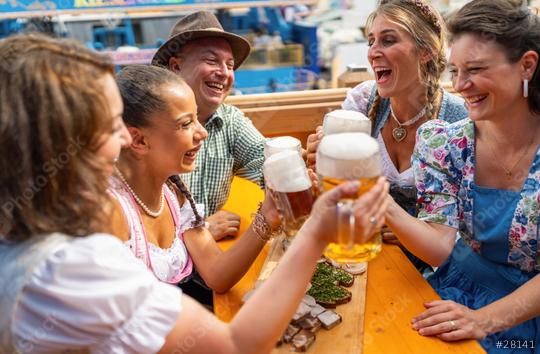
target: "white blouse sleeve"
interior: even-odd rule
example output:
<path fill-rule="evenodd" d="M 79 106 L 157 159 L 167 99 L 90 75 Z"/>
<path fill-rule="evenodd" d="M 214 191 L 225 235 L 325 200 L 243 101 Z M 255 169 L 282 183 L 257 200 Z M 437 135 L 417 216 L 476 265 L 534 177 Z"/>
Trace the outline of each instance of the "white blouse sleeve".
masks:
<path fill-rule="evenodd" d="M 181 310 L 181 289 L 158 281 L 142 262 L 136 259 L 120 241 L 112 236 L 103 234 L 95 235 L 77 239 L 55 251 L 35 270 L 22 290 L 14 316 L 12 331 L 16 345 L 22 352 L 29 353 L 59 352 L 64 349 L 87 350 L 93 353 L 156 353 L 164 344 L 165 338 L 174 326 Z"/>
<path fill-rule="evenodd" d="M 342 109 L 348 110 L 357 111 L 367 115 L 367 108 L 370 96 L 376 81 L 370 80 L 361 83 L 347 92 L 347 96 L 345 100 L 342 104 Z"/>
<path fill-rule="evenodd" d="M 181 207 L 180 212 L 180 219 L 181 217 L 180 227 L 182 232 L 193 228 L 193 221 L 195 221 L 195 215 L 191 206 L 189 202 L 186 200 Z M 196 208 L 199 215 L 204 218 L 205 212 L 205 208 L 204 204 L 195 204 Z"/>

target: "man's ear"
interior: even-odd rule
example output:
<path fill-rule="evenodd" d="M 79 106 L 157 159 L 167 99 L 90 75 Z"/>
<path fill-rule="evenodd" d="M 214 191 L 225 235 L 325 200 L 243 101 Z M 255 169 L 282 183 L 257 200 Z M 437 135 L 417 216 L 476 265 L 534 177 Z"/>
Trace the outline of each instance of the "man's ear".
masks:
<path fill-rule="evenodd" d="M 170 70 L 176 73 L 180 73 L 181 70 L 182 58 L 173 56 L 169 58 L 169 70 Z"/>
<path fill-rule="evenodd" d="M 522 79 L 531 80 L 536 70 L 538 64 L 539 56 L 535 51 L 530 50 L 524 53 L 520 60 L 522 72 Z"/>
<path fill-rule="evenodd" d="M 138 154 L 144 154 L 148 151 L 149 147 L 147 138 L 146 137 L 143 133 L 140 128 L 134 127 L 127 127 L 128 130 L 132 138 L 132 142 L 129 148 L 134 152 Z"/>

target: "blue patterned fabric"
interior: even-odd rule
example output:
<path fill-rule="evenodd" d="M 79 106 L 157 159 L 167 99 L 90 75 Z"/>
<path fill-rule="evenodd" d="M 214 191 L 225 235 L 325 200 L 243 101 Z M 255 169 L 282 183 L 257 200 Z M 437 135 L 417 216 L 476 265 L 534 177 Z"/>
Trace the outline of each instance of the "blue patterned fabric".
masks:
<path fill-rule="evenodd" d="M 468 119 L 451 124 L 438 120 L 431 121 L 420 127 L 417 132 L 417 141 L 412 161 L 419 198 L 419 219 L 449 226 L 459 230 L 460 235 L 475 252 L 480 254 L 482 243 L 474 232 L 473 223 L 474 210 L 475 140 L 474 122 Z M 539 244 L 540 232 L 539 224 L 540 212 L 540 148 L 538 148 L 519 195 L 519 199 L 513 213 L 508 234 L 508 255 L 506 263 L 524 271 L 538 273 L 540 269 Z"/>
<path fill-rule="evenodd" d="M 455 301 L 472 309 L 479 309 L 506 296 L 537 275 L 539 270 L 538 253 L 540 197 L 540 149 L 537 152 L 521 191 L 516 192 L 477 186 L 474 181 L 475 162 L 474 123 L 469 118 L 452 124 L 441 121 L 433 121 L 420 128 L 417 133 L 417 144 L 412 158 L 419 198 L 420 211 L 418 218 L 426 221 L 446 225 L 458 229 L 461 236 L 448 260 L 429 278 L 429 282 L 443 299 Z M 489 336 L 480 343 L 490 354 L 515 353 L 536 353 L 537 348 L 496 348 L 497 341 L 534 341 L 536 347 L 540 342 L 540 316 L 509 329 Z M 514 311 L 520 311 L 519 306 Z"/>

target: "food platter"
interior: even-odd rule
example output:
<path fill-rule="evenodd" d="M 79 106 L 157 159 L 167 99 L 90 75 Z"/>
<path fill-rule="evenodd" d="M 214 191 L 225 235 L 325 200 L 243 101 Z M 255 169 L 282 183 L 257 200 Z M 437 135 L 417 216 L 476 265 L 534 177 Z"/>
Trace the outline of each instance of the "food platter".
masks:
<path fill-rule="evenodd" d="M 316 341 L 307 349 L 307 353 L 321 354 L 334 353 L 346 354 L 350 353 L 358 354 L 362 353 L 364 326 L 364 316 L 367 281 L 367 271 L 363 273 L 355 276 L 352 286 L 346 288 L 352 295 L 350 301 L 330 309 L 341 316 L 341 322 L 329 329 L 321 328 L 315 332 Z M 276 267 L 284 253 L 283 242 L 283 237 L 277 237 L 273 241 L 269 252 L 262 269 L 257 282 L 259 284 L 267 279 Z M 286 342 L 272 350 L 272 354 L 279 354 L 290 353 L 295 350 Z"/>

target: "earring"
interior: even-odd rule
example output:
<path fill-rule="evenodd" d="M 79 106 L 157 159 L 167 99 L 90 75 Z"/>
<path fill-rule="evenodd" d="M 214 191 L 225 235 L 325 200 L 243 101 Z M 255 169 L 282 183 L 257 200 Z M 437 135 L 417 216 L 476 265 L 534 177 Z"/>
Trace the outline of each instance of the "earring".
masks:
<path fill-rule="evenodd" d="M 530 82 L 526 79 L 524 79 L 523 82 L 523 96 L 524 98 L 528 98 L 528 92 L 529 94 L 528 86 L 528 82 Z"/>

